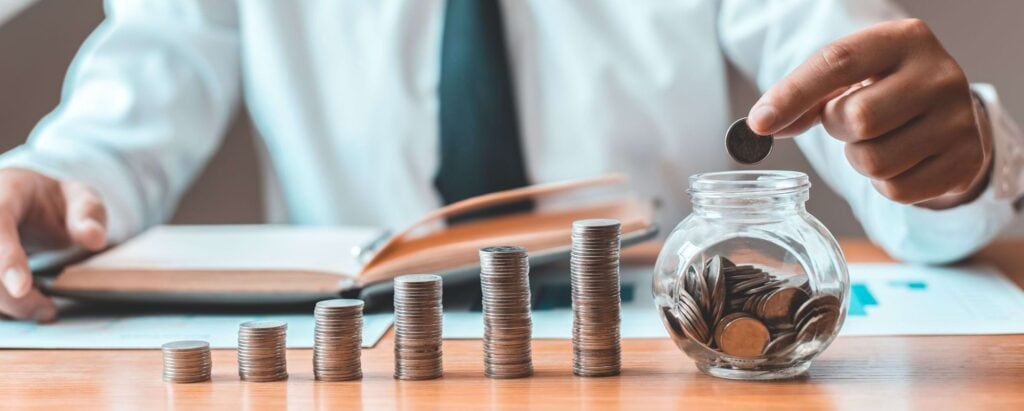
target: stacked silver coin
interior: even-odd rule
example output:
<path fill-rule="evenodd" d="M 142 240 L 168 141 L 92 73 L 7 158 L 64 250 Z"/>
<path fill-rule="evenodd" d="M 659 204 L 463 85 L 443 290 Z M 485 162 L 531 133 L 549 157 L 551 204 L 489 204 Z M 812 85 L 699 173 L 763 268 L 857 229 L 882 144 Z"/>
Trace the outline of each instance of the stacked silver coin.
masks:
<path fill-rule="evenodd" d="M 442 360 L 442 280 L 440 276 L 428 274 L 415 274 L 397 277 L 394 281 L 394 327 L 395 332 L 394 349 L 395 363 L 394 378 L 404 380 L 422 380 L 438 378 L 443 375 Z"/>
<path fill-rule="evenodd" d="M 239 376 L 243 381 L 264 382 L 282 380 L 288 378 L 286 360 L 286 337 L 287 323 L 280 321 L 250 321 L 240 324 L 238 336 L 238 356 Z"/>
<path fill-rule="evenodd" d="M 207 381 L 210 379 L 212 366 L 210 347 L 207 342 L 186 340 L 167 343 L 162 346 L 163 360 L 163 381 L 177 383 L 191 383 Z"/>
<path fill-rule="evenodd" d="M 315 328 L 314 336 L 313 357 L 314 375 L 317 380 L 328 381 L 344 381 L 362 378 L 361 363 L 362 327 L 363 300 L 353 299 L 333 299 L 317 302 L 314 312 Z"/>
<path fill-rule="evenodd" d="M 529 266 L 526 248 L 514 246 L 483 247 L 480 251 L 482 301 L 484 324 L 484 350 L 485 376 L 493 378 L 520 378 L 529 376 L 533 374 L 531 344 L 532 327 L 530 299 Z"/>
<path fill-rule="evenodd" d="M 608 219 L 592 219 L 573 222 L 571 256 L 570 260 L 573 319 L 573 370 L 576 375 L 591 377 L 619 375 L 621 368 L 620 324 L 620 283 L 619 278 L 620 236 L 620 222 Z"/>

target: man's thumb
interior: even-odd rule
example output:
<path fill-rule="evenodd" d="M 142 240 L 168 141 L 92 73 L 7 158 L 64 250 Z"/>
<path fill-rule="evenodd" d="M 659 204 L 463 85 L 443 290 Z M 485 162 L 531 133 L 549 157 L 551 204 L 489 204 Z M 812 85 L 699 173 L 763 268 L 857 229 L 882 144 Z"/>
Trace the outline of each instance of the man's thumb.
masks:
<path fill-rule="evenodd" d="M 106 247 L 107 243 L 106 220 L 107 222 L 105 206 L 97 193 L 91 189 L 79 183 L 71 182 L 62 183 L 65 199 L 67 213 L 65 222 L 71 242 L 91 251 L 96 251 Z"/>

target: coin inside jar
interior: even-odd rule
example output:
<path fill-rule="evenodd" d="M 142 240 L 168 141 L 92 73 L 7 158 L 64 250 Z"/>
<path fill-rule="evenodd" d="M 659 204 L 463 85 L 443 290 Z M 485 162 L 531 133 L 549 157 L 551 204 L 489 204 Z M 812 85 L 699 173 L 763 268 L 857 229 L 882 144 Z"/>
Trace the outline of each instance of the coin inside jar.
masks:
<path fill-rule="evenodd" d="M 794 344 L 797 340 L 797 332 L 793 331 L 781 333 L 773 338 L 771 342 L 764 348 L 763 355 L 773 355 L 781 352 L 794 346 Z"/>
<path fill-rule="evenodd" d="M 841 300 L 833 294 L 812 293 L 808 276 L 798 275 L 778 277 L 753 264 L 737 264 L 722 255 L 714 255 L 681 270 L 671 306 L 662 306 L 662 314 L 671 336 L 678 342 L 685 341 L 744 360 L 763 359 L 773 360 L 789 355 L 799 346 L 832 334 L 840 318 Z"/>
<path fill-rule="evenodd" d="M 726 149 L 730 156 L 738 163 L 749 165 L 758 163 L 768 156 L 773 146 L 774 139 L 772 135 L 764 136 L 760 135 L 752 131 L 747 124 L 745 117 L 734 122 L 727 131 L 726 140 Z"/>
<path fill-rule="evenodd" d="M 792 313 L 809 298 L 802 289 L 793 287 L 787 287 L 778 289 L 766 295 L 763 301 L 758 305 L 758 316 L 767 322 L 775 324 L 792 323 Z"/>
<path fill-rule="evenodd" d="M 716 339 L 722 352 L 729 355 L 740 357 L 757 357 L 761 355 L 769 341 L 770 337 L 769 331 L 762 322 L 752 317 L 743 315 L 732 319 L 721 327 L 721 334 Z"/>

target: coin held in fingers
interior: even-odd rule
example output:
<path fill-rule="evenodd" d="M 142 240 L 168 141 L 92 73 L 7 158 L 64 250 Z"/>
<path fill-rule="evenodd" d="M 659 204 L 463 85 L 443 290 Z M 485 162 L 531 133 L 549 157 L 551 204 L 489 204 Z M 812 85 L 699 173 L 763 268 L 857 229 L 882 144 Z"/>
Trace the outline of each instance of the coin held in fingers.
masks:
<path fill-rule="evenodd" d="M 766 136 L 759 135 L 751 130 L 747 124 L 747 119 L 744 117 L 734 122 L 728 130 L 725 143 L 727 151 L 734 161 L 742 164 L 749 165 L 758 163 L 768 156 L 773 146 L 774 137 L 770 135 Z"/>

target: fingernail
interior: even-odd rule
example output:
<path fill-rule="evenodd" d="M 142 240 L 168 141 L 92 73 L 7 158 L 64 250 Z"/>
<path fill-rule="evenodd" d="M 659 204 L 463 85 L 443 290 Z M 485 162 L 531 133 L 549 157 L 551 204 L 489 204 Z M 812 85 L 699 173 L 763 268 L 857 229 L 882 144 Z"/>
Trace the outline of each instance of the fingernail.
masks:
<path fill-rule="evenodd" d="M 92 219 L 83 219 L 76 223 L 77 239 L 82 242 L 82 245 L 89 249 L 94 251 L 105 246 L 106 240 L 106 235 L 104 227 L 97 221 Z"/>
<path fill-rule="evenodd" d="M 83 231 L 90 230 L 96 230 L 94 229 L 102 230 L 102 225 L 97 221 L 93 219 L 87 218 L 79 221 L 78 224 L 78 228 Z"/>
<path fill-rule="evenodd" d="M 46 306 L 38 308 L 34 311 L 31 317 L 32 320 L 37 322 L 42 323 L 52 322 L 56 317 L 57 311 L 55 307 L 51 306 Z"/>
<path fill-rule="evenodd" d="M 15 298 L 20 298 L 26 295 L 29 291 L 31 287 L 30 276 L 27 274 L 16 268 L 10 268 L 3 273 L 2 281 L 9 294 Z"/>
<path fill-rule="evenodd" d="M 774 108 L 769 105 L 761 105 L 752 110 L 748 118 L 748 125 L 756 131 L 769 131 L 774 127 L 777 120 L 777 114 Z"/>

